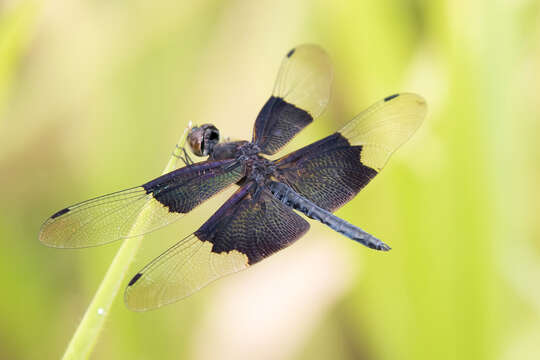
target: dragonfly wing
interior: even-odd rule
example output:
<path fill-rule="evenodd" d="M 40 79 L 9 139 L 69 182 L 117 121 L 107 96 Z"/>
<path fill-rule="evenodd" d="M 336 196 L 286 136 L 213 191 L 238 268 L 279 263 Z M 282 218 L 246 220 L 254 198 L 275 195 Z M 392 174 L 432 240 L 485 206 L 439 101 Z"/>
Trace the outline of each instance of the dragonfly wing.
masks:
<path fill-rule="evenodd" d="M 333 75 L 331 62 L 324 50 L 315 45 L 306 44 L 293 49 L 287 53 L 280 68 L 272 95 L 258 115 L 254 126 L 253 142 L 260 146 L 262 153 L 271 155 L 275 153 L 290 141 L 293 137 L 322 113 L 329 102 L 331 84 Z"/>
<path fill-rule="evenodd" d="M 162 227 L 178 219 L 198 205 L 225 188 L 238 181 L 244 176 L 244 167 L 232 160 L 203 162 L 176 170 L 161 176 L 141 186 L 102 196 L 65 208 L 54 214 L 43 224 L 39 234 L 40 241 L 49 246 L 63 248 L 77 248 L 95 246 L 111 242 L 119 239 L 141 235 Z"/>
<path fill-rule="evenodd" d="M 416 130 L 424 119 L 426 112 L 426 103 L 419 95 L 405 93 L 390 96 L 374 104 L 343 127 L 340 131 L 284 157 L 277 162 L 284 175 L 285 180 L 293 189 L 318 205 L 330 211 L 334 211 L 352 199 L 384 166 L 393 152 L 407 140 Z"/>
<path fill-rule="evenodd" d="M 248 184 L 238 190 L 216 213 L 192 235 L 182 240 L 153 261 L 133 277 L 126 290 L 125 297 L 126 304 L 131 310 L 142 311 L 152 309 L 174 302 L 188 296 L 218 278 L 244 269 L 256 263 L 291 244 L 308 230 L 309 224 L 300 216 L 274 198 L 271 194 L 263 192 L 257 200 L 253 199 Z"/>

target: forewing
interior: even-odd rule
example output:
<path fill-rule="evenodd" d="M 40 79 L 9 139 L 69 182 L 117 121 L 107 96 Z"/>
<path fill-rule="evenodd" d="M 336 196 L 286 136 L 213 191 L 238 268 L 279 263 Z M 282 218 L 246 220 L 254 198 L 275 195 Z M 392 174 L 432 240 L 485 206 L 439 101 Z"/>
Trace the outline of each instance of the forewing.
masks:
<path fill-rule="evenodd" d="M 357 116 L 338 132 L 284 157 L 277 162 L 282 170 L 286 181 L 296 191 L 327 210 L 334 211 L 350 200 L 383 168 L 391 154 L 413 134 L 421 123 L 426 114 L 426 103 L 420 96 L 413 94 L 396 94 L 388 97 L 378 102 Z"/>
<path fill-rule="evenodd" d="M 126 290 L 125 299 L 127 305 L 131 310 L 143 311 L 159 307 L 181 299 L 189 295 L 222 276 L 242 270 L 291 244 L 308 230 L 309 224 L 301 217 L 267 193 L 261 193 L 258 200 L 254 200 L 247 185 L 240 189 L 199 229 L 192 235 L 178 243 L 153 261 L 138 273 L 130 282 Z"/>
<path fill-rule="evenodd" d="M 40 241 L 49 246 L 64 248 L 79 248 L 100 245 L 124 238 L 141 235 L 166 225 L 178 219 L 201 203 L 225 188 L 241 179 L 244 174 L 244 167 L 230 160 L 224 161 L 208 161 L 179 169 L 159 177 L 141 186 L 92 199 L 61 210 L 50 217 L 42 226 L 39 236 Z"/>
<path fill-rule="evenodd" d="M 264 154 L 274 154 L 286 144 L 299 132 L 321 114 L 325 109 L 329 100 L 331 83 L 333 75 L 331 62 L 327 54 L 318 46 L 307 44 L 290 50 L 285 57 L 279 70 L 273 93 L 260 112 L 255 123 L 253 141 L 258 144 Z"/>

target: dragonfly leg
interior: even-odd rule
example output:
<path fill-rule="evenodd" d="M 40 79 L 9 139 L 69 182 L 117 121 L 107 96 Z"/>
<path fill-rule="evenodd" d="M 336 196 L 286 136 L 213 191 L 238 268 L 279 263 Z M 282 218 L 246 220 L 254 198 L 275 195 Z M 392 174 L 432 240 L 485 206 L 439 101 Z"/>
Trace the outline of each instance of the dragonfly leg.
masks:
<path fill-rule="evenodd" d="M 177 149 L 174 149 L 176 150 L 172 152 L 172 156 L 173 156 L 178 159 L 182 160 L 183 163 L 187 166 L 194 164 L 194 162 L 189 155 L 184 147 L 181 147 L 181 148 L 177 145 L 176 144 Z M 182 153 L 178 153 L 178 150 L 180 149 Z"/>

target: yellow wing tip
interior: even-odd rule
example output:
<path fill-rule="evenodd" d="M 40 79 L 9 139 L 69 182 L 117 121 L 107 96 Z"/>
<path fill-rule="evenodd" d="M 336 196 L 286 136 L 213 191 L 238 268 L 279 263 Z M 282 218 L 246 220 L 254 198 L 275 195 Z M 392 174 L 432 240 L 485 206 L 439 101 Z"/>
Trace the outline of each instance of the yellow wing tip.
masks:
<path fill-rule="evenodd" d="M 427 102 L 424 97 L 418 94 L 410 92 L 403 92 L 405 93 L 400 93 L 393 95 L 389 96 L 391 97 L 393 96 L 399 99 L 403 100 L 414 101 L 418 106 L 426 109 L 427 111 Z M 390 98 L 388 97 L 383 100 Z"/>
<path fill-rule="evenodd" d="M 416 114 L 416 118 L 418 119 L 417 126 L 414 130 L 418 128 L 425 118 L 427 114 L 428 107 L 425 98 L 418 94 L 410 92 L 405 92 L 403 93 L 398 93 L 386 97 L 379 103 L 384 103 L 393 101 L 401 103 L 401 104 L 410 106 L 410 111 L 414 111 Z M 395 105 L 400 106 L 399 103 Z"/>
<path fill-rule="evenodd" d="M 48 226 L 51 222 L 51 218 L 50 218 L 42 225 L 38 235 L 38 239 L 40 243 L 48 247 L 59 248 L 63 247 L 61 246 L 60 246 L 56 243 L 53 241 L 51 241 L 51 237 L 47 235 Z"/>

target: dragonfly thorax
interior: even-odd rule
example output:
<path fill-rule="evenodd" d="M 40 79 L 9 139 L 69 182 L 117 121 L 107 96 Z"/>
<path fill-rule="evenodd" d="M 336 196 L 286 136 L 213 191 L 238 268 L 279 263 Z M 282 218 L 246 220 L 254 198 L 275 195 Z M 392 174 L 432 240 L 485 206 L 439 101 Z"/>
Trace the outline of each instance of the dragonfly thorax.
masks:
<path fill-rule="evenodd" d="M 274 162 L 260 155 L 260 149 L 258 145 L 247 141 L 237 141 L 233 142 L 218 143 L 213 149 L 213 153 L 209 156 L 211 160 L 218 160 L 235 159 L 239 162 L 244 164 L 246 171 L 246 180 L 255 180 L 257 183 L 262 184 L 275 175 L 276 170 L 276 166 Z"/>

